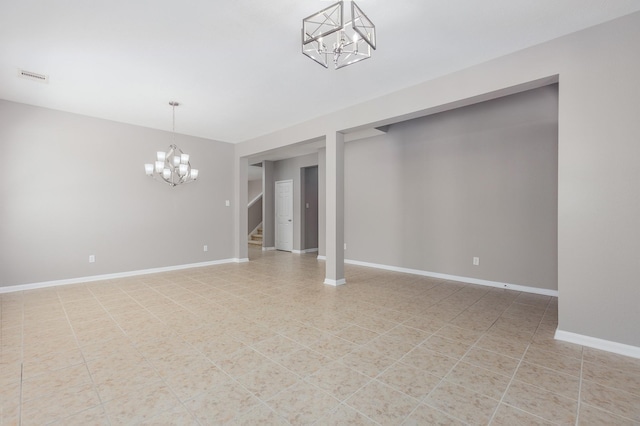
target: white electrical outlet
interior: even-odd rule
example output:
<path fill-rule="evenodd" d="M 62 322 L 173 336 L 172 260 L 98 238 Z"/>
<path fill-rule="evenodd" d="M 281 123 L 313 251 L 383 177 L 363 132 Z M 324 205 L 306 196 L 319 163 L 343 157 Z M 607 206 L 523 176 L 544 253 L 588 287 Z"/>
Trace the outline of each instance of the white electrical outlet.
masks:
<path fill-rule="evenodd" d="M 347 244 L 345 242 L 344 244 L 344 250 L 348 249 L 347 248 Z"/>
<path fill-rule="evenodd" d="M 203 251 L 206 252 L 208 251 L 208 246 L 206 245 L 203 246 Z"/>
<path fill-rule="evenodd" d="M 94 263 L 95 261 L 95 255 L 89 255 L 89 263 Z"/>
<path fill-rule="evenodd" d="M 230 206 L 230 200 L 225 200 L 225 206 L 228 207 Z"/>
<path fill-rule="evenodd" d="M 479 264 L 479 257 L 473 257 L 473 264 L 474 266 L 478 266 Z"/>

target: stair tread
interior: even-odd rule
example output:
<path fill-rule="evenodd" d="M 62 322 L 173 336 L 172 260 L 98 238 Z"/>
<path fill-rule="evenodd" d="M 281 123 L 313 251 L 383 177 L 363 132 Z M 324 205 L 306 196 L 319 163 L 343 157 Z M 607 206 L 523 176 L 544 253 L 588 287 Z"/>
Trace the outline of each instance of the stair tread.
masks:
<path fill-rule="evenodd" d="M 249 235 L 248 243 L 251 245 L 262 246 L 263 244 L 263 229 L 261 228 L 257 228 L 253 233 Z"/>

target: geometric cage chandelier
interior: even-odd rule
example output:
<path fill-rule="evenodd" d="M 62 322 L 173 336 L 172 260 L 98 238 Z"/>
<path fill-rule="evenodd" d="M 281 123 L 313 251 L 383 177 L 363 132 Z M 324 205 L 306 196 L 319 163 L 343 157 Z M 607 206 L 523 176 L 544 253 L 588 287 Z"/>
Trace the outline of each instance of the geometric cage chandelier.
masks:
<path fill-rule="evenodd" d="M 335 69 L 339 69 L 371 57 L 371 49 L 376 49 L 376 39 L 375 26 L 358 6 L 352 0 L 351 5 L 351 19 L 345 23 L 343 0 L 330 6 L 304 19 L 303 18 L 302 37 L 302 53 L 326 68 L 331 57 L 333 60 Z"/>
<path fill-rule="evenodd" d="M 169 147 L 167 151 L 158 151 L 156 154 L 156 161 L 152 164 L 149 163 L 145 164 L 145 171 L 147 175 L 157 180 L 168 184 L 173 187 L 178 185 L 195 181 L 198 177 L 199 173 L 198 169 L 192 169 L 189 160 L 190 156 L 177 147 L 175 143 L 175 107 L 180 105 L 172 100 L 169 104 L 173 109 L 172 143 Z"/>

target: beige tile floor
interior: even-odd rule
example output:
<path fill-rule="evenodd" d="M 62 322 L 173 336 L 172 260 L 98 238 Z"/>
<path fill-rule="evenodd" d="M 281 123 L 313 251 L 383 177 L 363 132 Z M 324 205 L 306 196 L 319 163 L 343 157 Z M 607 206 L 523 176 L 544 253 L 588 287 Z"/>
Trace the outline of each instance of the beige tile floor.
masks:
<path fill-rule="evenodd" d="M 346 266 L 347 285 L 337 288 L 323 285 L 324 265 L 313 256 L 251 250 L 249 263 L 225 265 L 0 295 L 0 424 L 56 424 L 70 425 L 117 424 L 417 424 L 640 424 L 640 361 L 553 340 L 557 320 L 557 299 L 547 297 L 358 267 Z"/>

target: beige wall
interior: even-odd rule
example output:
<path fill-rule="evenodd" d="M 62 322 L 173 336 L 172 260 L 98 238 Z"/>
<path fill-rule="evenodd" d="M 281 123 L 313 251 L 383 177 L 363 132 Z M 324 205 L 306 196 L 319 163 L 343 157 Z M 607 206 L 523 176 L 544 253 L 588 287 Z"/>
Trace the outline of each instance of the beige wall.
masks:
<path fill-rule="evenodd" d="M 225 200 L 233 198 L 233 145 L 178 134 L 176 141 L 178 146 L 191 155 L 191 164 L 200 170 L 200 179 L 190 184 L 174 188 L 148 178 L 144 172 L 144 163 L 151 162 L 157 150 L 166 150 L 171 141 L 170 133 L 0 100 L 0 147 L 5 161 L 0 170 L 0 287 L 149 269 L 233 258 L 232 209 L 225 206 Z M 96 262 L 89 264 L 88 256 L 96 255 Z M 206 243 L 208 252 L 202 251 Z"/>
<path fill-rule="evenodd" d="M 637 45 L 640 35 L 640 12 L 539 45 L 340 111 L 240 144 L 236 150 L 236 158 L 315 138 L 335 132 L 387 124 L 540 86 L 559 80 L 558 259 L 559 330 L 634 346 L 640 346 L 640 333 L 637 326 L 640 321 L 640 287 L 637 283 L 640 271 L 640 170 L 638 166 L 640 125 L 638 106 L 640 95 L 640 50 Z"/>
<path fill-rule="evenodd" d="M 386 135 L 348 143 L 345 148 L 345 225 L 346 259 L 550 290 L 557 290 L 557 176 L 558 100 L 557 84 L 393 125 Z M 472 257 L 480 257 L 480 265 L 473 266 Z"/>

